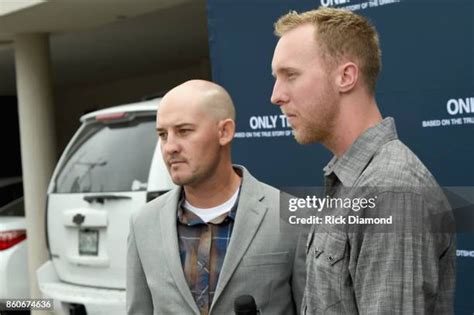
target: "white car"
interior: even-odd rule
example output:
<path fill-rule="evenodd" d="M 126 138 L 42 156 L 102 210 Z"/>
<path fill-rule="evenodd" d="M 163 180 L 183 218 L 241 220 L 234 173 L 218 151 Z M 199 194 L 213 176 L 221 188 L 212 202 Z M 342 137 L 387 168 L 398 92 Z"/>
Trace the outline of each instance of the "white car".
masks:
<path fill-rule="evenodd" d="M 64 151 L 53 174 L 48 191 L 47 214 L 47 229 L 48 245 L 51 259 L 40 268 L 37 272 L 40 289 L 45 297 L 54 299 L 56 314 L 125 314 L 126 255 L 129 220 L 133 211 L 137 210 L 148 201 L 171 189 L 173 185 L 157 145 L 158 140 L 155 128 L 156 111 L 159 103 L 159 99 L 149 101 L 110 108 L 90 113 L 81 117 L 82 124 Z"/>
<path fill-rule="evenodd" d="M 21 177 L 0 179 L 0 299 L 25 298 L 29 298 L 29 287 L 28 266 L 27 253 L 26 226 L 23 201 L 22 181 Z"/>

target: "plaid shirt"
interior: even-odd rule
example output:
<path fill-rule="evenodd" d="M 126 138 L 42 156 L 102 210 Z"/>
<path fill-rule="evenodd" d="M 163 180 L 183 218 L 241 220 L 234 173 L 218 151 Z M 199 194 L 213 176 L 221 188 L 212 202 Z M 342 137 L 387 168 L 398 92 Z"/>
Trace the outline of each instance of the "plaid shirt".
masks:
<path fill-rule="evenodd" d="M 364 132 L 340 158 L 334 157 L 325 168 L 325 189 L 328 196 L 357 198 L 364 197 L 363 193 L 376 193 L 377 200 L 375 209 L 365 208 L 358 213 L 362 217 L 384 217 L 393 216 L 395 231 L 381 225 L 379 229 L 370 229 L 362 224 L 353 224 L 349 232 L 331 225 L 313 225 L 307 244 L 307 279 L 301 314 L 452 314 L 456 270 L 455 266 L 456 252 L 453 216 L 441 189 L 429 171 L 414 154 L 398 138 L 393 118 L 386 118 L 380 123 Z M 331 210 L 331 216 L 346 216 L 353 213 L 341 208 Z M 441 226 L 451 233 L 442 233 L 431 228 Z"/>
<path fill-rule="evenodd" d="M 219 276 L 230 240 L 234 224 L 238 201 L 238 199 L 230 211 L 207 223 L 203 221 L 195 214 L 184 207 L 184 193 L 178 205 L 177 217 L 177 225 L 179 248 L 181 261 L 184 274 L 197 305 L 200 310 L 201 314 L 208 314 L 213 299 Z"/>

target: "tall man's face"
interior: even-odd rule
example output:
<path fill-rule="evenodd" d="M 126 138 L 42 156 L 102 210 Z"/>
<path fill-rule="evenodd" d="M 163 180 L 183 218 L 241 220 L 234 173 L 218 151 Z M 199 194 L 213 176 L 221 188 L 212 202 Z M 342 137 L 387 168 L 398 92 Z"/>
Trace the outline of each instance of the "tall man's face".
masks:
<path fill-rule="evenodd" d="M 280 39 L 275 49 L 272 64 L 272 70 L 275 80 L 271 102 L 280 107 L 282 111 L 288 118 L 290 124 L 294 131 L 296 140 L 301 144 L 307 144 L 315 142 L 323 142 L 331 132 L 339 110 L 338 95 L 333 75 L 321 56 L 320 50 L 314 37 L 314 27 L 309 24 L 305 24 L 285 33 Z"/>
<path fill-rule="evenodd" d="M 219 143 L 219 137 L 218 123 L 212 114 L 206 113 L 202 105 L 192 101 L 191 96 L 187 100 L 185 96 L 174 96 L 163 101 L 157 115 L 157 130 L 160 140 L 160 144 L 163 157 L 172 179 L 175 184 L 195 187 L 213 175 L 219 162 L 221 151 L 221 147 Z"/>

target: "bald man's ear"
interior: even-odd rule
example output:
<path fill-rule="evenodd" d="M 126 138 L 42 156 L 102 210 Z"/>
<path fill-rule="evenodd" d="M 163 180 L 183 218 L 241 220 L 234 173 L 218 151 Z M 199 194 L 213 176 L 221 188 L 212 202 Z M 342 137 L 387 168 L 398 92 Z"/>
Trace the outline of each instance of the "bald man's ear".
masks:
<path fill-rule="evenodd" d="M 227 119 L 219 121 L 218 125 L 219 135 L 219 144 L 223 146 L 229 144 L 232 140 L 234 136 L 235 132 L 235 122 L 231 119 Z"/>
<path fill-rule="evenodd" d="M 356 84 L 358 80 L 359 72 L 359 68 L 355 63 L 351 62 L 346 62 L 338 67 L 337 85 L 340 92 L 347 92 L 353 89 Z"/>

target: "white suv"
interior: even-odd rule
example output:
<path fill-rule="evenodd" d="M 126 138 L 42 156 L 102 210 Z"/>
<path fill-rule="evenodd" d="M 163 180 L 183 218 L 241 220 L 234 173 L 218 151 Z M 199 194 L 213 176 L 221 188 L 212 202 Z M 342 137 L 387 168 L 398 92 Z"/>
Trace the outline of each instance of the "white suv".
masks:
<path fill-rule="evenodd" d="M 131 214 L 148 201 L 171 189 L 173 185 L 163 161 L 157 142 L 155 127 L 155 120 L 159 99 L 120 106 L 92 112 L 81 117 L 82 124 L 66 148 L 55 169 L 48 190 L 47 215 L 47 235 L 50 260 L 38 269 L 38 280 L 43 296 L 55 299 L 55 311 L 60 314 L 125 314 L 126 242 Z"/>

